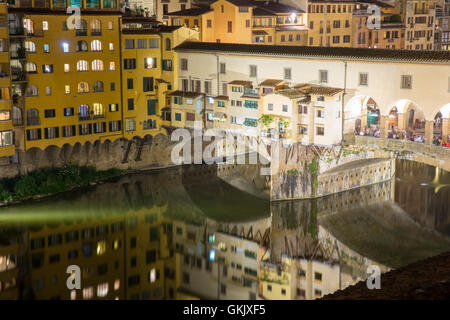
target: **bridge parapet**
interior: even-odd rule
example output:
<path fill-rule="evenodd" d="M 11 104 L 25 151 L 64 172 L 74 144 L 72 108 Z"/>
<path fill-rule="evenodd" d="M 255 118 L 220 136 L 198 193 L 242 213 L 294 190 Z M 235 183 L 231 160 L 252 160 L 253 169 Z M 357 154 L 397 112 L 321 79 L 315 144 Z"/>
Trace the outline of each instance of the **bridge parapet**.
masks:
<path fill-rule="evenodd" d="M 391 139 L 370 137 L 371 136 L 362 136 L 346 135 L 344 138 L 346 142 L 350 143 L 357 146 L 363 146 L 366 148 L 376 148 L 379 150 L 383 150 L 387 152 L 393 152 L 397 158 L 419 162 L 437 167 L 450 172 L 450 148 L 442 147 L 404 140 Z"/>

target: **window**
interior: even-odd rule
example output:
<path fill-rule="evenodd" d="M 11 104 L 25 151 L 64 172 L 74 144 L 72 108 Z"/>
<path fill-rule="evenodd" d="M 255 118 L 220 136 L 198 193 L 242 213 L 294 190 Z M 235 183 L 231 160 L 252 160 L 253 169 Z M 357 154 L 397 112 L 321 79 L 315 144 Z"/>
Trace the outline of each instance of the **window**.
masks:
<path fill-rule="evenodd" d="M 13 144 L 13 131 L 1 131 L 0 134 L 0 146 L 9 146 Z M 30 140 L 29 138 L 28 140 Z"/>
<path fill-rule="evenodd" d="M 207 28 L 212 28 L 212 21 L 213 20 L 209 19 L 207 21 Z"/>
<path fill-rule="evenodd" d="M 317 126 L 316 129 L 316 135 L 323 136 L 324 134 L 324 127 L 321 126 Z"/>
<path fill-rule="evenodd" d="M 117 112 L 118 110 L 118 104 L 109 104 L 109 112 Z"/>
<path fill-rule="evenodd" d="M 180 61 L 181 66 L 181 70 L 187 71 L 188 69 L 188 60 L 184 58 L 181 58 Z"/>
<path fill-rule="evenodd" d="M 149 69 L 156 68 L 157 66 L 157 58 L 144 58 L 144 67 L 145 69 Z"/>
<path fill-rule="evenodd" d="M 103 61 L 97 59 L 92 61 L 92 71 L 103 71 L 104 69 L 103 65 Z"/>
<path fill-rule="evenodd" d="M 43 66 L 42 64 L 43 73 L 53 73 L 53 65 L 51 64 L 44 64 Z"/>
<path fill-rule="evenodd" d="M 100 40 L 92 40 L 91 43 L 91 51 L 102 51 L 102 44 Z"/>
<path fill-rule="evenodd" d="M 103 92 L 104 90 L 104 85 L 102 81 L 94 81 L 93 86 L 93 92 Z"/>
<path fill-rule="evenodd" d="M 114 44 L 113 43 L 109 43 L 109 51 L 114 51 Z"/>
<path fill-rule="evenodd" d="M 152 115 L 156 115 L 156 104 L 157 100 L 153 99 L 147 101 L 147 113 L 149 116 Z"/>
<path fill-rule="evenodd" d="M 127 131 L 135 131 L 136 129 L 136 123 L 134 119 L 132 119 L 128 118 L 127 120 L 126 118 L 125 129 Z"/>
<path fill-rule="evenodd" d="M 132 98 L 128 98 L 127 101 L 128 110 L 134 110 L 134 99 Z"/>
<path fill-rule="evenodd" d="M 307 135 L 308 133 L 308 129 L 306 125 L 300 125 L 298 128 L 298 133 L 301 135 Z"/>
<path fill-rule="evenodd" d="M 133 80 L 132 78 L 128 78 L 127 81 L 127 89 L 133 89 Z"/>
<path fill-rule="evenodd" d="M 44 44 L 44 53 L 49 53 L 50 52 L 49 49 L 49 44 Z"/>
<path fill-rule="evenodd" d="M 157 48 L 159 47 L 159 43 L 158 39 L 149 39 L 149 48 Z"/>
<path fill-rule="evenodd" d="M 368 84 L 368 73 L 359 73 L 359 85 L 362 86 L 367 86 Z"/>
<path fill-rule="evenodd" d="M 250 77 L 257 77 L 257 66 L 255 65 L 250 65 Z"/>
<path fill-rule="evenodd" d="M 42 22 L 43 28 L 44 31 L 48 30 L 48 21 L 44 21 Z"/>
<path fill-rule="evenodd" d="M 143 90 L 144 92 L 153 91 L 153 77 L 143 77 Z"/>
<path fill-rule="evenodd" d="M 318 272 L 315 272 L 314 275 L 314 279 L 318 281 L 322 281 L 322 274 Z"/>
<path fill-rule="evenodd" d="M 206 94 L 211 94 L 211 90 L 212 84 L 211 86 L 211 81 L 204 81 L 204 90 Z"/>
<path fill-rule="evenodd" d="M 47 96 L 51 96 L 52 92 L 51 88 L 52 87 L 48 86 L 46 88 L 46 94 Z"/>
<path fill-rule="evenodd" d="M 125 39 L 125 49 L 134 49 L 135 47 L 135 40 L 133 39 Z"/>
<path fill-rule="evenodd" d="M 86 82 L 81 82 L 79 83 L 78 84 L 78 93 L 88 93 L 89 91 L 89 84 Z"/>
<path fill-rule="evenodd" d="M 226 72 L 226 64 L 224 63 L 220 63 L 220 72 L 221 74 L 225 74 Z"/>
<path fill-rule="evenodd" d="M 411 89 L 412 87 L 412 76 L 410 75 L 402 75 L 401 78 L 401 89 Z"/>
<path fill-rule="evenodd" d="M 83 296 L 83 299 L 87 300 L 93 298 L 94 294 L 94 290 L 93 287 L 89 287 L 87 288 L 83 288 L 82 292 Z"/>
<path fill-rule="evenodd" d="M 88 50 L 88 43 L 85 41 L 82 40 L 77 42 L 77 52 L 87 52 Z M 63 47 L 64 49 L 64 46 Z"/>
<path fill-rule="evenodd" d="M 228 21 L 228 33 L 232 33 L 232 21 Z"/>
<path fill-rule="evenodd" d="M 67 107 L 69 108 L 64 108 L 64 116 L 73 116 L 74 114 L 74 108 Z"/>
<path fill-rule="evenodd" d="M 70 72 L 70 65 L 68 64 L 64 64 L 64 72 Z"/>
<path fill-rule="evenodd" d="M 112 82 L 110 84 L 110 91 L 115 91 L 115 84 L 116 83 Z"/>
<path fill-rule="evenodd" d="M 142 49 L 147 48 L 147 40 L 145 39 L 138 39 L 137 42 L 137 47 L 138 49 Z"/>
<path fill-rule="evenodd" d="M 124 59 L 124 69 L 136 69 L 136 59 Z"/>
<path fill-rule="evenodd" d="M 108 30 L 113 30 L 113 21 L 108 21 Z"/>
<path fill-rule="evenodd" d="M 288 112 L 288 105 L 282 105 L 282 111 L 284 112 Z"/>
<path fill-rule="evenodd" d="M 104 283 L 102 283 L 97 286 L 97 296 L 99 297 L 103 297 L 107 296 L 108 292 L 108 283 L 106 282 Z"/>
<path fill-rule="evenodd" d="M 175 113 L 175 120 L 178 121 L 182 121 L 182 118 L 181 113 Z"/>
<path fill-rule="evenodd" d="M 284 79 L 286 80 L 290 80 L 292 79 L 291 75 L 292 69 L 290 68 L 284 68 Z"/>
<path fill-rule="evenodd" d="M 323 108 L 317 108 L 316 112 L 316 116 L 319 118 L 324 118 L 325 112 Z"/>
<path fill-rule="evenodd" d="M 162 70 L 168 71 L 172 71 L 172 60 L 162 60 Z"/>
<path fill-rule="evenodd" d="M 87 71 L 89 70 L 88 63 L 86 60 L 81 60 L 77 62 L 77 71 L 80 72 Z"/>
<path fill-rule="evenodd" d="M 328 81 L 328 71 L 326 70 L 319 70 L 319 82 L 322 83 L 327 83 Z"/>
<path fill-rule="evenodd" d="M 165 47 L 166 51 L 172 50 L 171 49 L 171 43 L 170 39 L 166 38 L 165 43 Z"/>

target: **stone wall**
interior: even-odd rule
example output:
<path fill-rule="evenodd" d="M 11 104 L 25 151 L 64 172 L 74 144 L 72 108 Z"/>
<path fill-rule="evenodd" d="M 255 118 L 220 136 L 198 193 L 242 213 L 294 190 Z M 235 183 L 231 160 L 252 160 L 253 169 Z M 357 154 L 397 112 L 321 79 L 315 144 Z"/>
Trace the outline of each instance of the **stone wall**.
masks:
<path fill-rule="evenodd" d="M 167 136 L 161 134 L 154 137 L 130 140 L 124 139 L 118 139 L 114 141 L 106 140 L 104 142 L 96 141 L 94 144 L 90 143 L 83 144 L 78 143 L 73 146 L 66 144 L 61 148 L 54 146 L 50 146 L 43 150 L 38 148 L 33 148 L 25 152 L 19 152 L 17 161 L 6 161 L 0 162 L 0 178 L 11 177 L 45 167 L 61 167 L 65 165 L 72 164 L 83 166 L 92 166 L 99 170 L 105 170 L 113 168 L 126 169 L 141 169 L 163 167 L 170 167 L 174 165 L 171 160 L 171 151 L 175 143 L 170 141 Z M 141 155 L 141 160 L 136 159 L 138 154 L 138 145 L 143 141 L 144 143 Z M 132 141 L 126 162 L 123 162 L 128 145 Z"/>

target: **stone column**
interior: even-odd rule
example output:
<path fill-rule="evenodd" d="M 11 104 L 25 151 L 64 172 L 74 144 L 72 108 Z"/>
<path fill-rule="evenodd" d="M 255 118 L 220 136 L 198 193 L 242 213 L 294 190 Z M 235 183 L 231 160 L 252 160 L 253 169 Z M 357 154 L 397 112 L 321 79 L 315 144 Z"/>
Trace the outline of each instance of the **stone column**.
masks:
<path fill-rule="evenodd" d="M 361 129 L 364 129 L 367 125 L 367 108 L 363 110 L 362 109 L 361 116 Z"/>
<path fill-rule="evenodd" d="M 442 138 L 444 143 L 448 141 L 448 137 L 449 133 L 448 128 L 449 130 L 449 119 L 445 118 L 443 118 L 442 121 Z"/>
<path fill-rule="evenodd" d="M 388 116 L 382 115 L 380 119 L 380 138 L 384 138 L 387 139 L 388 135 Z"/>
<path fill-rule="evenodd" d="M 425 144 L 431 145 L 433 141 L 433 127 L 434 121 L 432 121 L 426 120 L 425 123 Z"/>
<path fill-rule="evenodd" d="M 398 114 L 398 132 L 401 136 L 401 138 L 404 138 L 402 132 L 405 127 L 404 124 L 404 114 L 402 113 L 403 114 Z"/>

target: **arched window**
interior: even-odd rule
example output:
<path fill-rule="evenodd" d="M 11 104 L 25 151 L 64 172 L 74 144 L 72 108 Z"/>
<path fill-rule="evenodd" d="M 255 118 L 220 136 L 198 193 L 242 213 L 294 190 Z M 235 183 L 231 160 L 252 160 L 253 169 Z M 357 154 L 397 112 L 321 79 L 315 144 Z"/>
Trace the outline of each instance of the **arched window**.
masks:
<path fill-rule="evenodd" d="M 166 50 L 171 50 L 171 42 L 169 38 L 166 38 L 165 43 L 166 41 Z"/>
<path fill-rule="evenodd" d="M 85 60 L 81 60 L 77 62 L 77 71 L 86 71 L 90 70 L 88 68 L 88 62 Z"/>
<path fill-rule="evenodd" d="M 89 91 L 89 84 L 86 82 L 81 82 L 79 83 L 78 84 L 78 93 L 88 93 Z"/>
<path fill-rule="evenodd" d="M 98 19 L 93 19 L 91 22 L 91 35 L 101 35 L 101 21 Z"/>
<path fill-rule="evenodd" d="M 104 67 L 103 69 L 103 62 L 104 61 L 100 60 L 97 59 L 92 61 L 92 70 L 95 71 L 103 71 Z"/>
<path fill-rule="evenodd" d="M 36 47 L 34 42 L 30 41 L 25 41 L 24 43 L 25 51 L 29 53 L 35 53 L 36 51 Z"/>
<path fill-rule="evenodd" d="M 85 104 L 81 105 L 80 105 L 78 109 L 78 114 L 80 118 L 85 118 L 89 117 L 89 106 Z"/>
<path fill-rule="evenodd" d="M 102 44 L 100 40 L 92 40 L 91 43 L 91 51 L 102 51 Z"/>
<path fill-rule="evenodd" d="M 26 90 L 26 96 L 38 96 L 38 90 L 37 86 L 33 85 L 29 85 Z"/>
<path fill-rule="evenodd" d="M 104 115 L 103 105 L 99 103 L 94 103 L 94 116 L 99 116 Z"/>
<path fill-rule="evenodd" d="M 37 72 L 37 67 L 35 63 L 31 62 L 27 62 L 25 66 L 25 71 L 30 73 Z"/>
<path fill-rule="evenodd" d="M 77 42 L 77 51 L 80 52 L 87 52 L 88 50 L 88 43 L 86 41 L 82 40 L 81 40 Z"/>
<path fill-rule="evenodd" d="M 39 125 L 39 113 L 37 109 L 31 109 L 27 110 L 27 124 L 28 126 L 32 126 Z"/>
<path fill-rule="evenodd" d="M 23 117 L 22 110 L 19 108 L 15 106 L 13 106 L 13 124 L 16 125 L 22 125 L 23 123 Z"/>
<path fill-rule="evenodd" d="M 34 34 L 34 24 L 32 20 L 30 19 L 24 19 L 23 21 L 23 25 L 25 30 L 27 34 Z"/>
<path fill-rule="evenodd" d="M 87 36 L 87 23 L 84 19 L 80 19 L 82 20 L 79 20 L 79 25 L 77 22 L 76 25 L 76 35 L 79 36 Z"/>
<path fill-rule="evenodd" d="M 93 84 L 93 91 L 96 92 L 103 92 L 104 90 L 104 85 L 102 81 L 95 81 Z"/>

